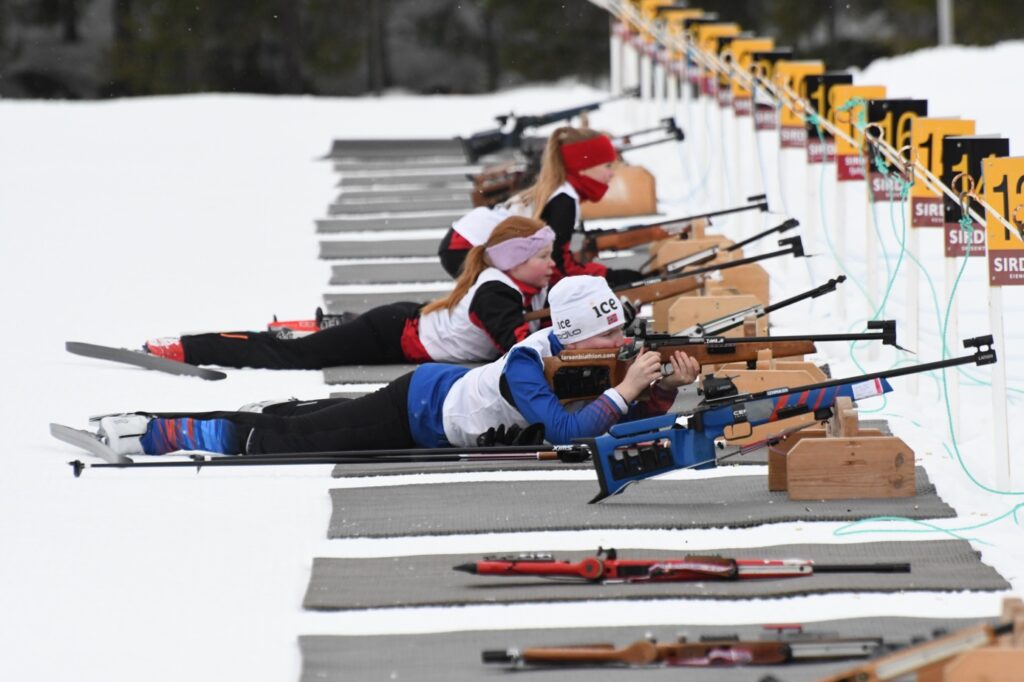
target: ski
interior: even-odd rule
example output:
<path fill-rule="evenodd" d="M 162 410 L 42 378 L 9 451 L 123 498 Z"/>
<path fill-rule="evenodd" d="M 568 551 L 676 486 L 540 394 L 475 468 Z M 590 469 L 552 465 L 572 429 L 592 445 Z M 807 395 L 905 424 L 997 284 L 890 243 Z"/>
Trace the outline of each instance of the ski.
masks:
<path fill-rule="evenodd" d="M 155 356 L 145 352 L 81 342 L 68 341 L 65 345 L 67 351 L 77 355 L 133 365 L 147 369 L 178 375 L 198 377 L 207 380 L 220 380 L 226 378 L 227 374 L 223 372 Z"/>
<path fill-rule="evenodd" d="M 118 454 L 99 438 L 98 434 L 82 429 L 78 429 L 55 423 L 49 425 L 50 434 L 59 440 L 82 449 L 98 457 L 111 464 L 130 464 L 134 461 L 127 456 Z"/>

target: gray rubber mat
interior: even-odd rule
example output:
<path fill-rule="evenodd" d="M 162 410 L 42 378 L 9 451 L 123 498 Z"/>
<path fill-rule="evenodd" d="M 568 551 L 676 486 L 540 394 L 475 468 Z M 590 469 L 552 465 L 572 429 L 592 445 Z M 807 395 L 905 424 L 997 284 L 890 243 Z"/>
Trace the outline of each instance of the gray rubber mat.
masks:
<path fill-rule="evenodd" d="M 923 468 L 916 468 L 916 497 L 868 500 L 790 501 L 785 492 L 769 492 L 765 475 L 748 475 L 689 480 L 645 480 L 598 504 L 586 504 L 598 491 L 596 476 L 594 481 L 521 481 L 444 483 L 421 485 L 331 490 L 333 511 L 328 531 L 329 538 L 464 534 L 553 530 L 650 528 L 665 529 L 740 527 L 791 521 L 849 521 L 876 516 L 900 516 L 917 519 L 954 518 L 955 512 L 938 497 Z M 388 500 L 387 514 L 380 514 L 380 500 Z"/>
<path fill-rule="evenodd" d="M 588 462 L 580 463 L 566 463 L 555 461 L 506 461 L 502 462 L 464 462 L 432 463 L 396 463 L 352 464 L 336 465 L 332 473 L 333 478 L 357 478 L 364 477 L 438 473 L 444 474 L 510 471 L 532 471 L 543 470 L 558 471 L 592 469 L 592 464 Z M 339 394 L 338 397 L 351 397 L 352 394 Z"/>
<path fill-rule="evenodd" d="M 664 625 L 448 632 L 433 634 L 357 636 L 304 635 L 298 639 L 302 658 L 301 682 L 325 682 L 359 680 L 416 680 L 420 682 L 470 682 L 480 679 L 508 679 L 514 674 L 502 666 L 481 664 L 481 651 L 605 642 L 621 647 L 649 636 L 667 644 L 683 636 L 689 641 L 735 637 L 747 641 L 772 637 L 761 625 L 705 626 L 680 622 L 676 625 Z M 534 669 L 520 674 L 529 681 L 592 682 L 599 679 L 683 680 L 687 682 L 750 682 L 771 675 L 780 682 L 811 682 L 850 668 L 858 661 L 840 661 L 824 663 L 802 663 L 779 666 L 652 668 L 637 670 L 584 668 L 570 669 Z M 803 632 L 830 638 L 883 638 L 887 644 L 898 646 L 991 621 L 971 619 L 932 619 L 897 617 L 875 617 L 807 623 Z"/>
<path fill-rule="evenodd" d="M 357 263 L 332 266 L 332 274 L 329 283 L 333 285 L 371 283 L 406 283 L 452 281 L 451 277 L 441 266 L 439 260 L 431 262 L 395 262 L 379 264 L 361 264 Z"/>
<path fill-rule="evenodd" d="M 315 221 L 317 232 L 326 234 L 359 231 L 420 229 L 438 229 L 447 230 L 453 222 L 464 215 L 465 211 L 437 211 L 414 215 L 395 214 L 389 216 L 365 218 L 352 217 L 319 219 Z"/>
<path fill-rule="evenodd" d="M 445 291 L 401 292 L 396 292 L 327 294 L 324 295 L 325 308 L 326 312 L 334 314 L 345 312 L 353 312 L 360 313 L 378 306 L 395 302 L 408 301 L 425 303 L 444 295 Z"/>
<path fill-rule="evenodd" d="M 335 202 L 330 204 L 327 211 L 328 215 L 348 215 L 392 212 L 449 211 L 461 210 L 467 212 L 473 207 L 468 194 L 462 198 L 445 198 L 397 199 L 380 202 L 353 201 L 349 202 Z"/>
<path fill-rule="evenodd" d="M 373 558 L 314 558 L 311 580 L 304 599 L 305 609 L 332 610 L 509 603 L 676 598 L 719 599 L 771 598 L 840 592 L 1001 591 L 1011 587 L 995 570 L 980 561 L 979 554 L 964 539 L 913 542 L 885 542 L 846 544 L 799 544 L 749 548 L 723 548 L 702 553 L 741 558 L 807 558 L 821 564 L 911 563 L 910 573 L 820 573 L 798 578 L 728 581 L 617 583 L 599 584 L 548 580 L 526 576 L 518 577 L 482 576 L 456 571 L 451 567 L 480 560 L 481 554 L 458 554 Z M 620 558 L 680 558 L 686 551 L 619 549 Z M 580 561 L 594 552 L 572 551 L 553 553 L 557 560 Z"/>
<path fill-rule="evenodd" d="M 343 188 L 357 189 L 398 186 L 457 187 L 469 191 L 472 186 L 467 176 L 479 172 L 481 167 L 462 167 L 455 170 L 440 169 L 429 172 L 375 172 L 371 171 L 361 172 L 351 171 L 342 175 L 336 186 Z"/>
<path fill-rule="evenodd" d="M 333 141 L 331 148 L 324 159 L 377 159 L 381 158 L 402 159 L 412 157 L 463 156 L 462 144 L 456 138 L 399 138 L 395 139 L 337 139 Z"/>
<path fill-rule="evenodd" d="M 391 364 L 387 365 L 364 365 L 342 366 L 323 369 L 325 382 L 330 385 L 352 383 L 387 383 L 415 370 L 418 365 L 414 364 Z M 472 363 L 467 363 L 462 365 L 471 368 L 481 365 Z"/>
<path fill-rule="evenodd" d="M 321 241 L 319 258 L 324 259 L 380 257 L 409 257 L 436 256 L 441 239 L 440 234 L 437 238 L 421 239 L 396 239 L 385 241 Z"/>
<path fill-rule="evenodd" d="M 337 195 L 335 203 L 342 204 L 350 202 L 357 203 L 397 203 L 425 199 L 463 201 L 469 196 L 471 185 L 464 183 L 466 188 L 404 186 L 400 185 L 396 187 L 388 186 L 364 188 L 345 188 Z"/>

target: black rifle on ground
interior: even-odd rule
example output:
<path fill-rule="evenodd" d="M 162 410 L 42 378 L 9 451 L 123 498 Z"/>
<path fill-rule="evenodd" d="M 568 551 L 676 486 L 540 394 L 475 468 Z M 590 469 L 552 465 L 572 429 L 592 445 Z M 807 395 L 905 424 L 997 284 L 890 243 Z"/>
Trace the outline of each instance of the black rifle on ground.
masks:
<path fill-rule="evenodd" d="M 495 117 L 501 127 L 474 134 L 467 138 L 458 137 L 468 162 L 475 163 L 482 157 L 506 149 L 518 149 L 527 130 L 544 126 L 556 122 L 569 120 L 583 113 L 597 110 L 604 104 L 626 98 L 639 97 L 639 88 L 635 88 L 604 100 L 575 107 L 537 115 L 519 116 L 512 114 Z M 513 125 L 507 130 L 503 130 L 511 120 Z"/>

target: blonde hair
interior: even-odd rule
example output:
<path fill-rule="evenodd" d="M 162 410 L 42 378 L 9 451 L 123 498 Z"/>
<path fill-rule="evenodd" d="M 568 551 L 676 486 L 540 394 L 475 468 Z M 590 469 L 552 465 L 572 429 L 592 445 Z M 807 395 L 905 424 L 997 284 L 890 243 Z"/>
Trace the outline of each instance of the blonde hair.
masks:
<path fill-rule="evenodd" d="M 497 225 L 486 242 L 469 250 L 452 291 L 445 297 L 435 300 L 428 304 L 420 311 L 421 315 L 443 309 L 452 310 L 476 282 L 481 273 L 492 265 L 486 254 L 487 248 L 515 238 L 529 237 L 545 226 L 544 222 L 535 219 L 517 216 L 509 216 Z"/>
<path fill-rule="evenodd" d="M 579 142 L 599 137 L 604 133 L 587 128 L 560 127 L 551 133 L 542 155 L 541 166 L 536 182 L 530 187 L 517 194 L 511 201 L 521 203 L 532 207 L 532 217 L 538 219 L 545 207 L 547 200 L 556 189 L 566 181 L 567 175 L 560 149 L 563 144 Z"/>

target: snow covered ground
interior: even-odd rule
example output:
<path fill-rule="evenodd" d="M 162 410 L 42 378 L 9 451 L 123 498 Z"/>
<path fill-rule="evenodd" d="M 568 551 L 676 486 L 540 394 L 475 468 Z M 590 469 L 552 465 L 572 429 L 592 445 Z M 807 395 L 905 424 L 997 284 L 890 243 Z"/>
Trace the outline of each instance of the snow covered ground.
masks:
<path fill-rule="evenodd" d="M 373 480 L 331 481 L 328 466 L 219 470 L 93 471 L 76 480 L 65 462 L 81 455 L 47 435 L 49 421 L 84 427 L 90 414 L 128 410 L 228 409 L 261 397 L 323 397 L 328 391 L 317 372 L 232 371 L 228 380 L 214 383 L 149 373 L 67 355 L 65 339 L 135 347 L 149 337 L 195 330 L 260 328 L 273 315 L 304 317 L 320 302 L 330 268 L 318 260 L 312 224 L 336 193 L 330 165 L 317 161 L 335 137 L 445 137 L 486 128 L 492 115 L 512 110 L 533 113 L 598 99 L 603 93 L 564 84 L 481 97 L 281 98 L 212 95 L 88 103 L 0 101 L 0 289 L 5 323 L 0 358 L 4 443 L 0 463 L 0 678 L 59 680 L 295 679 L 299 671 L 297 635 L 405 632 L 548 625 L 678 622 L 730 623 L 777 619 L 780 608 L 799 621 L 865 615 L 990 616 L 997 612 L 1001 594 L 840 595 L 757 602 L 600 603 L 342 613 L 304 613 L 301 602 L 314 556 L 364 556 L 461 551 L 576 549 L 621 545 L 693 548 L 815 541 L 854 542 L 893 538 L 874 523 L 865 535 L 835 536 L 840 524 L 791 524 L 734 531 L 606 532 L 380 540 L 326 541 L 330 487 L 374 484 Z M 864 403 L 909 442 L 960 518 L 935 524 L 975 539 L 982 556 L 1024 593 L 1024 544 L 1013 518 L 999 518 L 1024 499 L 1024 477 L 1018 472 L 1014 496 L 986 493 L 970 482 L 949 453 L 943 406 L 934 380 L 923 379 L 919 398 L 899 389 L 883 406 Z M 997 87 L 1000 65 L 1024 58 L 1024 43 L 985 50 L 933 50 L 872 65 L 858 81 L 888 83 L 894 93 L 932 98 L 934 111 L 977 118 L 980 131 L 1007 134 L 1015 151 L 1024 140 L 1024 125 Z M 963 386 L 960 450 L 968 467 L 985 483 L 992 455 L 989 390 Z M 637 154 L 655 172 L 672 208 L 710 206 L 691 156 L 663 148 Z M 853 300 L 843 320 L 825 303 L 777 316 L 782 329 L 823 332 L 858 324 Z M 963 337 L 988 331 L 981 263 L 967 269 L 960 323 Z M 998 348 L 1017 396 L 1024 382 L 1019 352 L 1021 296 L 1009 289 L 1006 348 Z M 621 131 L 633 129 L 636 111 L 620 103 L 592 116 L 593 125 Z M 773 269 L 775 296 L 796 293 L 812 282 L 804 268 Z M 939 355 L 930 300 L 923 294 L 921 361 Z M 941 299 L 942 268 L 937 235 L 929 234 L 921 242 Z M 825 349 L 835 377 L 857 372 L 843 343 Z M 805 177 L 797 157 L 789 153 L 776 163 L 784 177 Z M 895 266 L 894 235 L 886 209 L 878 209 L 879 224 Z M 850 236 L 849 268 L 863 269 L 862 238 Z M 888 367 L 898 358 L 885 354 L 869 363 L 862 348 L 857 357 L 873 370 Z M 977 76 L 951 85 L 942 75 L 954 66 Z M 897 285 L 887 316 L 903 314 L 902 285 Z M 693 145 L 707 132 L 698 122 L 686 131 Z M 813 266 L 828 277 L 835 274 L 825 254 Z M 905 533 L 899 539 L 933 539 L 941 533 Z M 1011 439 L 1022 437 L 1020 424 L 1011 424 Z M 969 372 L 984 381 L 989 373 L 982 367 Z M 934 81 L 922 73 L 934 64 Z"/>

